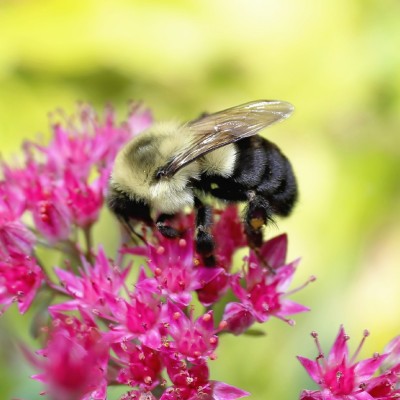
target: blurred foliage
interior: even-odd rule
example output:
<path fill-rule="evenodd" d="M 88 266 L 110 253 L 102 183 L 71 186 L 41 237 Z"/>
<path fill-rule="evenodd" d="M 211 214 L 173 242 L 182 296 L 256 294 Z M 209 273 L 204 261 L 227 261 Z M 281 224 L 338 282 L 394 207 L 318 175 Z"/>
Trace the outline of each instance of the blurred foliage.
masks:
<path fill-rule="evenodd" d="M 47 113 L 59 107 L 71 113 L 77 101 L 90 101 L 100 110 L 107 103 L 113 104 L 123 119 L 130 99 L 140 99 L 153 110 L 157 119 L 171 118 L 190 119 L 204 111 L 214 111 L 259 98 L 276 98 L 293 102 L 297 113 L 290 119 L 265 133 L 292 159 L 299 181 L 302 199 L 292 217 L 279 223 L 279 229 L 289 232 L 291 257 L 304 256 L 295 283 L 302 283 L 311 273 L 318 276 L 318 281 L 296 298 L 312 308 L 312 312 L 296 318 L 297 325 L 294 329 L 277 320 L 266 324 L 267 337 L 223 337 L 218 360 L 213 363 L 213 377 L 250 391 L 253 399 L 276 398 L 296 398 L 301 389 L 314 387 L 295 358 L 297 354 L 312 357 L 317 355 L 308 332 L 317 330 L 324 345 L 329 346 L 342 322 L 355 341 L 367 326 L 372 334 L 365 347 L 365 355 L 378 351 L 395 335 L 400 333 L 400 322 L 395 311 L 400 300 L 400 23 L 400 3 L 395 0 L 326 0 L 322 2 L 287 0 L 202 0 L 143 1 L 115 0 L 1 0 L 0 5 L 0 130 L 2 156 L 8 159 L 17 153 L 22 141 L 43 132 L 45 138 L 49 136 Z M 19 397 L 37 399 L 40 388 L 27 377 L 31 372 L 10 343 L 13 335 L 28 341 L 29 315 L 18 317 L 14 309 L 0 319 L 1 378 L 0 389 L 3 398 Z M 108 241 L 108 227 L 114 224 L 108 214 L 97 236 L 97 241 Z M 269 236 L 278 232 L 270 227 Z"/>

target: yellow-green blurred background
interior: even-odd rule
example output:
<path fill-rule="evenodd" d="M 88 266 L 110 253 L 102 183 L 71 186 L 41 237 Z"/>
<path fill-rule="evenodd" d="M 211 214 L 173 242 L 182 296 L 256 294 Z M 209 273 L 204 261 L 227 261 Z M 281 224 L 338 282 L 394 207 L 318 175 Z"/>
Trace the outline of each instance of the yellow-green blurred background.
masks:
<path fill-rule="evenodd" d="M 400 331 L 399 307 L 400 303 L 400 3 L 396 0 L 173 0 L 130 1 L 126 0 L 0 0 L 0 124 L 1 154 L 8 159 L 18 152 L 23 139 L 36 137 L 38 131 L 49 137 L 47 113 L 59 107 L 72 113 L 76 101 L 90 101 L 100 111 L 105 103 L 113 103 L 122 119 L 130 99 L 140 99 L 153 110 L 156 119 L 174 118 L 189 119 L 204 111 L 214 111 L 252 100 L 264 98 L 287 100 L 296 106 L 294 117 L 265 132 L 291 159 L 298 177 L 301 195 L 299 204 L 291 217 L 268 231 L 269 236 L 285 230 L 289 233 L 289 258 L 303 257 L 294 284 L 301 284 L 311 274 L 318 275 L 318 280 L 294 298 L 312 308 L 311 312 L 296 317 L 297 325 L 292 328 L 277 320 L 265 324 L 266 338 L 222 336 L 218 360 L 212 363 L 212 377 L 250 391 L 253 399 L 296 399 L 301 389 L 314 387 L 295 357 L 298 353 L 313 358 L 316 354 L 309 332 L 317 329 L 325 348 L 330 345 L 342 322 L 352 338 L 350 345 L 355 349 L 365 327 L 372 331 L 362 355 L 382 350 L 385 344 Z M 1 318 L 1 341 L 0 398 L 38 399 L 39 385 L 27 378 L 32 372 L 8 345 L 10 335 L 26 338 L 29 315 L 18 317 L 14 309 Z M 100 232 L 98 240 L 107 240 L 107 234 Z"/>

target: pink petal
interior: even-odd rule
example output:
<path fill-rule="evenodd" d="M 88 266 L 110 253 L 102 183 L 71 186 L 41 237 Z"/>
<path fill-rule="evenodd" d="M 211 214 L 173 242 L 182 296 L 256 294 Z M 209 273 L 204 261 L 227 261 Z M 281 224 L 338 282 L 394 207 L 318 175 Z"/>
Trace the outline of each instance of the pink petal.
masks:
<path fill-rule="evenodd" d="M 340 364 L 344 361 L 343 360 L 348 358 L 348 348 L 347 343 L 348 337 L 345 333 L 343 326 L 341 326 L 337 337 L 333 345 L 329 354 L 328 360 L 328 364 Z"/>
<path fill-rule="evenodd" d="M 322 378 L 320 374 L 317 362 L 301 356 L 297 356 L 297 358 L 306 370 L 307 372 L 314 381 L 314 382 L 318 383 L 320 382 Z"/>
<path fill-rule="evenodd" d="M 149 251 L 147 247 L 143 246 L 141 247 L 137 246 L 135 247 L 124 247 L 120 248 L 119 252 L 122 254 L 130 254 L 146 257 L 150 256 L 149 255 Z"/>
<path fill-rule="evenodd" d="M 126 341 L 136 336 L 132 334 L 126 330 L 120 329 L 114 329 L 112 330 L 107 331 L 109 332 L 104 333 L 102 337 L 104 342 L 108 344 L 118 343 Z"/>
<path fill-rule="evenodd" d="M 247 297 L 247 292 L 240 284 L 240 280 L 241 278 L 239 274 L 238 274 L 231 276 L 231 287 L 233 292 L 238 299 L 244 302 L 246 301 Z"/>
<path fill-rule="evenodd" d="M 55 267 L 54 270 L 60 281 L 65 287 L 66 291 L 73 293 L 76 296 L 82 296 L 82 284 L 78 277 L 74 274 L 61 268 Z M 61 291 L 63 291 L 63 288 L 61 287 Z"/>
<path fill-rule="evenodd" d="M 255 317 L 249 308 L 240 303 L 233 302 L 226 304 L 225 311 L 222 319 L 228 323 L 228 330 L 236 335 L 240 334 L 247 330 L 255 321 Z"/>
<path fill-rule="evenodd" d="M 54 313 L 58 313 L 62 311 L 73 311 L 78 310 L 81 305 L 81 302 L 77 300 L 71 300 L 66 302 L 49 306 L 48 309 L 50 314 L 54 319 Z"/>
<path fill-rule="evenodd" d="M 288 289 L 293 279 L 295 271 L 296 271 L 295 266 L 298 264 L 299 260 L 297 260 L 285 266 L 281 267 L 278 271 L 275 279 L 279 279 L 279 282 L 277 286 L 277 291 L 282 292 L 286 292 Z"/>
<path fill-rule="evenodd" d="M 326 400 L 326 397 L 322 397 L 322 392 L 318 391 L 303 390 L 300 395 L 300 400 Z"/>
<path fill-rule="evenodd" d="M 385 353 L 391 353 L 393 352 L 400 353 L 400 336 L 397 336 L 389 342 L 389 343 L 385 348 Z"/>
<path fill-rule="evenodd" d="M 271 239 L 264 243 L 260 251 L 261 254 L 272 268 L 277 268 L 285 263 L 288 242 L 286 233 L 278 236 Z"/>
<path fill-rule="evenodd" d="M 154 349 L 158 349 L 161 345 L 161 337 L 160 333 L 157 329 L 153 329 L 149 331 L 144 335 L 139 335 L 139 339 L 142 343 L 142 345 L 144 345 L 150 348 Z"/>
<path fill-rule="evenodd" d="M 180 293 L 170 293 L 169 296 L 170 299 L 182 306 L 188 306 L 192 298 L 192 296 L 190 292 L 182 292 Z"/>
<path fill-rule="evenodd" d="M 137 134 L 148 128 L 151 124 L 153 119 L 151 111 L 148 109 L 133 109 L 133 110 L 129 117 L 127 122 L 129 129 L 133 135 Z M 137 105 L 132 106 L 137 108 Z"/>
<path fill-rule="evenodd" d="M 223 268 L 197 268 L 195 271 L 195 285 L 193 286 L 193 290 L 197 290 L 201 288 L 214 279 L 220 274 L 225 272 Z"/>
<path fill-rule="evenodd" d="M 196 326 L 198 324 L 202 329 L 204 331 L 211 333 L 213 333 L 215 329 L 214 328 L 214 324 L 213 311 L 208 311 L 208 312 L 198 318 L 196 322 Z"/>
<path fill-rule="evenodd" d="M 350 397 L 350 399 L 359 400 L 376 400 L 376 397 L 371 396 L 370 394 L 365 391 L 362 391 Z M 389 396 L 387 399 L 388 400 L 390 400 Z M 384 400 L 383 398 L 382 400 Z"/>
<path fill-rule="evenodd" d="M 170 322 L 169 328 L 169 332 L 172 337 L 179 337 L 182 333 L 186 331 L 190 323 L 189 319 L 179 307 L 175 304 L 171 302 L 168 302 L 168 319 Z"/>
<path fill-rule="evenodd" d="M 213 388 L 213 399 L 218 400 L 233 400 L 245 397 L 250 395 L 250 393 L 222 382 L 215 381 L 211 381 Z"/>
<path fill-rule="evenodd" d="M 372 357 L 368 359 L 358 362 L 354 370 L 358 381 L 361 382 L 371 377 L 389 355 L 390 354 L 387 354 L 383 355 L 379 355 L 376 357 Z"/>
<path fill-rule="evenodd" d="M 286 299 L 281 303 L 281 307 L 277 315 L 281 316 L 285 316 L 303 312 L 310 311 L 310 308 L 307 307 L 298 303 Z"/>

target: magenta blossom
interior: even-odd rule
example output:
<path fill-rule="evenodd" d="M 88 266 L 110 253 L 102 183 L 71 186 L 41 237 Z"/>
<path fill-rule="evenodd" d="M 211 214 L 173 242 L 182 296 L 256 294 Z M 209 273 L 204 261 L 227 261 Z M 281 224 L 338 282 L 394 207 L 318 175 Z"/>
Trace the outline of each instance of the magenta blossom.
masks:
<path fill-rule="evenodd" d="M 160 353 L 155 350 L 143 345 L 137 345 L 131 342 L 122 341 L 113 345 L 112 348 L 117 357 L 115 360 L 118 364 L 122 364 L 122 367 L 119 371 L 117 378 L 118 383 L 126 384 L 133 387 L 138 386 L 143 389 L 150 390 L 156 387 L 160 382 L 161 372 L 164 366 L 163 365 Z"/>
<path fill-rule="evenodd" d="M 6 214 L 0 211 L 0 257 L 5 258 L 15 255 L 29 255 L 32 253 L 35 237 L 32 232 L 28 230 L 24 224 L 17 220 L 10 220 Z"/>
<path fill-rule="evenodd" d="M 37 264 L 35 259 L 26 255 L 14 255 L 14 256 L 0 260 L 0 304 L 4 305 L 6 310 L 14 301 L 18 304 L 18 308 L 21 314 L 25 313 L 31 304 L 44 278 L 43 272 Z"/>
<path fill-rule="evenodd" d="M 183 360 L 178 358 L 171 357 L 166 359 L 167 372 L 174 386 L 167 388 L 163 395 L 161 396 L 161 400 L 194 400 L 198 399 L 231 400 L 238 399 L 249 395 L 249 393 L 222 382 L 212 381 L 209 380 L 209 370 L 207 364 L 203 362 L 199 364 L 189 365 Z"/>
<path fill-rule="evenodd" d="M 83 399 L 87 400 L 92 399 L 101 400 L 106 399 L 106 377 L 108 358 L 108 348 L 102 340 L 97 327 L 90 318 L 84 315 L 84 323 L 74 317 L 70 317 L 59 314 L 54 321 L 47 347 L 38 353 L 46 358 L 42 361 L 38 361 L 37 365 L 43 372 L 33 378 L 45 383 L 47 392 L 51 398 L 59 400 Z"/>
<path fill-rule="evenodd" d="M 314 381 L 320 386 L 320 390 L 313 391 L 305 390 L 300 394 L 300 399 L 305 400 L 370 400 L 374 399 L 387 400 L 397 398 L 399 394 L 394 385 L 398 378 L 393 374 L 389 372 L 377 377 L 373 377 L 374 374 L 386 359 L 388 354 L 380 355 L 376 354 L 371 358 L 357 362 L 356 359 L 366 338 L 369 334 L 368 331 L 364 331 L 364 336 L 359 346 L 353 356 L 349 357 L 347 342 L 349 338 L 346 334 L 343 327 L 340 327 L 338 335 L 326 359 L 318 342 L 318 336 L 315 332 L 311 333 L 315 340 L 318 351 L 318 356 L 313 360 L 298 356 L 298 359 Z"/>
<path fill-rule="evenodd" d="M 84 104 L 79 107 L 78 118 L 69 117 L 60 112 L 51 117 L 62 120 L 53 123 L 53 141 L 46 147 L 32 145 L 40 150 L 46 156 L 46 168 L 57 176 L 62 176 L 65 171 L 70 171 L 76 176 L 86 179 L 94 166 L 98 169 L 107 168 L 113 161 L 120 147 L 132 137 L 150 126 L 152 121 L 150 112 L 136 105 L 132 108 L 128 118 L 129 122 L 118 125 L 115 120 L 115 113 L 111 107 L 105 108 L 104 117 L 100 118 L 90 106 Z"/>
<path fill-rule="evenodd" d="M 229 205 L 223 210 L 217 212 L 218 216 L 218 219 L 213 227 L 212 233 L 217 242 L 216 255 L 218 265 L 220 265 L 228 272 L 230 271 L 232 262 L 232 257 L 237 250 L 247 245 L 246 237 L 244 232 L 242 219 L 238 212 L 238 208 L 234 205 Z"/>
<path fill-rule="evenodd" d="M 9 221 L 19 219 L 26 209 L 26 198 L 23 189 L 20 185 L 21 182 L 17 181 L 13 181 L 8 179 L 8 175 L 16 172 L 10 168 L 0 159 L 0 170 L 4 176 L 4 180 L 0 182 L 0 219 L 1 221 L 5 220 Z"/>
<path fill-rule="evenodd" d="M 35 225 L 38 231 L 51 243 L 58 241 L 67 239 L 71 232 L 72 226 L 72 215 L 64 199 L 64 194 L 60 187 L 51 185 L 43 191 L 37 194 L 35 201 L 31 208 Z"/>
<path fill-rule="evenodd" d="M 198 300 L 206 307 L 213 305 L 215 303 L 226 293 L 230 286 L 230 279 L 231 275 L 222 268 L 215 268 L 215 270 L 219 272 L 210 280 L 203 286 L 197 290 Z"/>
<path fill-rule="evenodd" d="M 105 334 L 106 340 L 115 343 L 122 340 L 128 340 L 136 337 L 143 344 L 151 348 L 156 349 L 161 346 L 161 322 L 165 312 L 165 306 L 162 302 L 157 289 L 146 283 L 141 286 L 141 282 L 146 281 L 143 269 L 141 269 L 136 291 L 130 295 L 129 300 L 105 294 L 107 307 L 109 306 L 112 316 L 108 318 L 116 323 L 110 327 L 110 331 Z"/>
<path fill-rule="evenodd" d="M 391 370 L 395 370 L 400 373 L 400 336 L 397 336 L 389 342 L 387 346 L 385 348 L 383 353 L 388 354 L 388 355 L 380 369 L 384 372 Z"/>
<path fill-rule="evenodd" d="M 218 340 L 217 331 L 214 326 L 214 320 L 212 310 L 202 315 L 195 321 L 193 320 L 192 311 L 189 317 L 176 305 L 169 301 L 168 306 L 168 326 L 167 331 L 174 341 L 169 345 L 172 350 L 177 351 L 188 359 L 189 361 L 198 363 L 207 358 L 216 359 L 215 350 L 218 344 Z"/>
<path fill-rule="evenodd" d="M 235 252 L 246 245 L 246 239 L 243 228 L 243 224 L 240 217 L 236 206 L 229 205 L 223 211 L 219 210 L 216 213 L 218 218 L 213 228 L 212 232 L 216 242 L 216 256 L 217 266 L 220 267 L 218 273 L 197 291 L 198 297 L 201 303 L 207 307 L 215 303 L 226 293 L 230 286 L 230 273 L 232 266 L 232 260 Z"/>
<path fill-rule="evenodd" d="M 19 220 L 24 211 L 26 204 L 26 200 L 22 198 L 23 195 L 20 189 L 8 183 L 0 181 L 0 256 L 2 259 L 15 255 L 31 255 L 35 241 L 35 235 Z"/>
<path fill-rule="evenodd" d="M 137 106 L 133 107 L 127 123 L 118 125 L 115 120 L 115 114 L 111 107 L 107 108 L 103 120 L 88 105 L 81 105 L 77 120 L 61 114 L 62 122 L 53 123 L 53 138 L 48 147 L 27 141 L 24 146 L 25 168 L 15 169 L 2 162 L 1 172 L 5 180 L 0 186 L 0 214 L 4 204 L 12 211 L 11 221 L 21 217 L 26 210 L 31 212 L 36 230 L 51 244 L 68 239 L 76 227 L 87 229 L 97 220 L 104 201 L 104 196 L 108 186 L 109 174 L 115 157 L 120 148 L 131 138 L 152 124 L 150 112 Z M 0 216 L 0 242 L 13 240 L 15 244 L 27 247 L 22 241 L 33 242 L 25 231 L 23 239 L 16 231 L 8 233 L 6 238 L 2 231 L 2 219 Z M 14 240 L 17 233 L 17 244 Z"/>
<path fill-rule="evenodd" d="M 148 265 L 152 272 L 161 290 L 162 294 L 168 297 L 173 301 L 183 306 L 187 306 L 190 302 L 192 298 L 192 292 L 201 288 L 219 274 L 222 270 L 219 268 L 209 268 L 199 265 L 195 265 L 195 257 L 192 238 L 188 234 L 179 240 L 172 240 L 164 238 L 159 238 L 160 244 L 157 246 L 149 246 L 149 260 Z"/>
<path fill-rule="evenodd" d="M 104 250 L 100 247 L 92 266 L 82 255 L 81 261 L 83 266 L 79 270 L 79 274 L 56 267 L 54 270 L 60 280 L 61 286 L 53 285 L 55 289 L 71 297 L 72 299 L 60 304 L 55 304 L 49 308 L 51 312 L 70 311 L 81 309 L 89 309 L 94 313 L 106 317 L 112 313 L 107 306 L 106 296 L 119 296 L 119 292 L 124 285 L 127 277 L 130 271 L 130 266 L 122 269 L 106 257 Z"/>
<path fill-rule="evenodd" d="M 120 397 L 120 400 L 157 400 L 157 399 L 150 391 L 144 390 L 133 390 L 126 393 Z"/>
<path fill-rule="evenodd" d="M 231 286 L 235 295 L 240 301 L 227 304 L 223 318 L 227 325 L 227 329 L 236 334 L 240 334 L 250 327 L 255 322 L 265 322 L 272 316 L 279 318 L 290 324 L 294 324 L 293 320 L 287 319 L 287 316 L 310 310 L 306 307 L 286 298 L 316 278 L 312 278 L 299 288 L 287 291 L 295 272 L 298 260 L 285 265 L 287 242 L 286 235 L 281 235 L 263 244 L 259 255 L 250 254 L 247 271 L 244 272 L 244 288 L 242 284 L 242 274 L 234 274 L 231 279 Z"/>
<path fill-rule="evenodd" d="M 69 171 L 66 171 L 64 178 L 64 183 L 66 190 L 67 205 L 68 205 L 73 223 L 82 228 L 90 227 L 98 218 L 99 213 L 103 205 L 104 197 L 104 189 L 108 183 L 109 175 L 108 169 L 104 169 L 94 181 L 89 184 L 86 180 L 80 179 Z"/>

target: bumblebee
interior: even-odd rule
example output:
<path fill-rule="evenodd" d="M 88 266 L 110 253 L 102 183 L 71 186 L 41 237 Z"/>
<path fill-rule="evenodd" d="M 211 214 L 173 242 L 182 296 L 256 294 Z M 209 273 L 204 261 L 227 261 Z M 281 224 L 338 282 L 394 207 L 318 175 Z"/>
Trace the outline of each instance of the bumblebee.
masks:
<path fill-rule="evenodd" d="M 178 237 L 180 233 L 167 222 L 188 206 L 196 209 L 196 249 L 208 264 L 214 264 L 213 253 L 215 245 L 211 232 L 212 220 L 212 208 L 204 201 L 207 195 L 228 202 L 246 203 L 243 216 L 244 229 L 248 239 L 249 246 L 257 250 L 262 244 L 262 227 L 272 221 L 275 215 L 288 216 L 295 205 L 298 195 L 296 179 L 289 161 L 276 145 L 257 134 L 263 129 L 290 116 L 294 107 L 287 102 L 275 100 L 259 100 L 237 106 L 212 114 L 205 114 L 194 120 L 183 124 L 175 122 L 154 123 L 148 130 L 135 137 L 124 146 L 117 155 L 111 176 L 107 201 L 109 207 L 123 223 L 132 229 L 131 221 L 141 221 L 158 229 L 163 236 L 170 238 Z"/>

